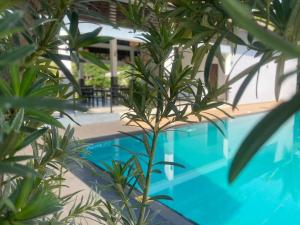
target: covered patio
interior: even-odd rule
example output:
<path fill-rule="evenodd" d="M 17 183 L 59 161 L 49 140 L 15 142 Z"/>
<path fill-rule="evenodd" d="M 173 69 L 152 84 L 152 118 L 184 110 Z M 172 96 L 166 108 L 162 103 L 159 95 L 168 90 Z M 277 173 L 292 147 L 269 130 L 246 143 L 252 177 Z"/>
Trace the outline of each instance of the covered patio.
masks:
<path fill-rule="evenodd" d="M 103 36 L 109 36 L 113 38 L 109 42 L 95 45 L 86 49 L 85 50 L 99 56 L 99 58 L 109 69 L 109 71 L 103 71 L 102 78 L 99 75 L 96 79 L 101 79 L 107 83 L 110 82 L 109 86 L 107 85 L 100 85 L 92 80 L 98 75 L 96 73 L 93 78 L 85 68 L 85 63 L 80 63 L 78 74 L 79 83 L 82 91 L 83 103 L 89 107 L 110 107 L 112 112 L 112 106 L 119 105 L 121 97 L 128 92 L 128 82 L 125 74 L 130 69 L 129 64 L 133 63 L 135 57 L 140 56 L 139 43 L 141 42 L 137 37 L 138 33 L 132 33 L 128 28 L 120 28 L 116 29 L 108 25 L 101 25 L 102 29 L 100 35 Z M 79 26 L 81 34 L 82 33 L 90 32 L 96 28 L 95 24 L 83 23 Z"/>

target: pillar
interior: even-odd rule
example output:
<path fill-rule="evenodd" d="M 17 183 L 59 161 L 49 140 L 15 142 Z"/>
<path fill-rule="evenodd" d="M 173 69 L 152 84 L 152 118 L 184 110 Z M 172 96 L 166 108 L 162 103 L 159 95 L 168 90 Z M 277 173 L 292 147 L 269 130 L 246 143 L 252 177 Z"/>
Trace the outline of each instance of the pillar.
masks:
<path fill-rule="evenodd" d="M 135 58 L 134 52 L 134 48 L 131 47 L 130 50 L 130 63 L 132 63 L 133 65 L 134 61 L 134 56 Z"/>
<path fill-rule="evenodd" d="M 84 86 L 85 85 L 84 78 L 84 70 L 83 66 L 85 66 L 81 63 L 79 63 L 78 74 L 79 80 L 79 84 L 80 86 Z"/>
<path fill-rule="evenodd" d="M 118 86 L 117 75 L 117 63 L 118 59 L 117 54 L 117 39 L 114 39 L 110 40 L 110 61 L 111 79 L 111 87 L 113 87 Z"/>

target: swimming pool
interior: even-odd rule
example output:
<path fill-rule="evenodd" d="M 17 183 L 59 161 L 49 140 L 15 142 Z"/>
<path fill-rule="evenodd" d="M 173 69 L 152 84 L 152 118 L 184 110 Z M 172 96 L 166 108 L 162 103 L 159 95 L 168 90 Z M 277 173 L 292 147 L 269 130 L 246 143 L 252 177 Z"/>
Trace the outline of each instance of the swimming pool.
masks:
<path fill-rule="evenodd" d="M 163 133 L 159 137 L 156 161 L 173 161 L 185 165 L 185 169 L 168 165 L 161 166 L 162 174 L 153 174 L 150 195 L 162 194 L 171 196 L 175 201 L 163 201 L 163 203 L 193 221 L 202 225 L 300 225 L 300 128 L 300 115 L 295 115 L 269 140 L 232 185 L 228 185 L 227 178 L 230 161 L 242 140 L 263 114 L 255 114 L 247 116 L 238 117 L 233 120 L 225 120 L 225 137 L 212 125 L 208 123 L 196 124 L 178 127 L 174 130 Z M 114 139 L 95 143 L 88 147 L 91 152 L 87 159 L 100 166 L 102 161 L 109 163 L 112 159 L 119 160 L 125 160 L 129 157 L 129 153 L 112 146 L 120 145 L 135 151 L 143 151 L 143 146 L 139 142 L 129 137 L 122 137 Z"/>

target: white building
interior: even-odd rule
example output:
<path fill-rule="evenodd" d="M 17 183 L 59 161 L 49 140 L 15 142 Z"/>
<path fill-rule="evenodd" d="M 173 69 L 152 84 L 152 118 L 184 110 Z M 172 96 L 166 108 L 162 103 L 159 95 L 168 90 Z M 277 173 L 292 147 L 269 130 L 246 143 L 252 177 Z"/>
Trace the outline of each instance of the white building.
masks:
<path fill-rule="evenodd" d="M 246 47 L 238 45 L 235 55 L 230 45 L 226 44 L 221 44 L 221 52 L 225 61 L 224 64 L 224 71 L 222 70 L 217 58 L 214 57 L 213 64 L 217 69 L 216 81 L 218 86 L 219 87 L 223 85 L 227 79 L 231 79 L 236 76 L 241 72 L 259 61 L 260 57 L 255 57 L 255 51 L 247 51 Z M 273 61 L 261 67 L 259 71 L 250 82 L 240 100 L 238 104 L 244 104 L 268 102 L 276 100 L 275 95 L 275 86 L 276 68 L 277 64 Z M 282 83 L 279 100 L 287 100 L 295 94 L 297 86 L 297 76 L 291 76 Z M 244 77 L 230 86 L 230 90 L 221 98 L 232 104 L 238 90 L 244 79 Z M 290 60 L 285 63 L 284 73 L 294 71 L 297 66 L 297 61 L 295 58 L 294 60 Z M 191 63 L 192 54 L 191 52 L 187 52 L 184 57 L 184 65 L 187 65 Z M 204 75 L 205 58 L 199 69 L 198 77 L 204 80 Z M 240 31 L 241 35 L 238 36 L 243 37 L 243 31 Z"/>
<path fill-rule="evenodd" d="M 138 55 L 138 51 L 136 48 L 136 44 L 142 41 L 138 38 L 141 34 L 141 32 L 133 33 L 131 29 L 125 28 L 114 29 L 114 28 L 108 25 L 101 25 L 102 29 L 100 35 L 113 37 L 114 39 L 107 43 L 93 46 L 94 49 L 107 52 L 109 62 L 110 64 L 112 81 L 113 85 L 117 76 L 117 66 L 125 62 L 118 55 L 123 54 L 123 56 L 127 54 L 129 60 L 126 61 L 132 62 L 134 57 Z M 219 86 L 223 85 L 227 78 L 231 79 L 250 66 L 258 62 L 259 57 L 254 57 L 255 53 L 254 51 L 247 51 L 246 47 L 242 46 L 238 46 L 235 54 L 234 54 L 230 45 L 225 43 L 221 44 L 221 52 L 225 60 L 224 65 L 224 72 L 221 68 L 217 59 L 213 59 L 213 69 L 212 80 Z M 274 61 L 263 66 L 251 81 L 241 98 L 239 104 L 245 104 L 275 101 L 275 90 L 276 64 Z M 297 76 L 291 76 L 282 84 L 279 100 L 285 100 L 291 97 L 296 92 L 297 80 Z M 229 87 L 230 89 L 222 98 L 231 104 L 243 80 L 241 79 Z M 89 32 L 97 28 L 97 25 L 86 22 L 79 25 L 80 32 L 82 33 Z M 110 12 L 105 12 L 113 22 L 119 18 L 115 7 L 105 6 Z M 290 60 L 285 63 L 284 72 L 289 72 L 295 69 L 297 65 L 296 60 Z M 187 65 L 191 63 L 192 53 L 190 52 L 186 52 L 182 64 Z M 198 76 L 203 78 L 205 60 L 204 58 L 202 65 L 200 66 Z M 245 32 L 239 30 L 239 35 L 241 38 L 245 38 Z M 82 79 L 84 71 L 81 71 L 80 75 Z M 70 64 L 66 63 L 66 64 L 70 69 Z"/>

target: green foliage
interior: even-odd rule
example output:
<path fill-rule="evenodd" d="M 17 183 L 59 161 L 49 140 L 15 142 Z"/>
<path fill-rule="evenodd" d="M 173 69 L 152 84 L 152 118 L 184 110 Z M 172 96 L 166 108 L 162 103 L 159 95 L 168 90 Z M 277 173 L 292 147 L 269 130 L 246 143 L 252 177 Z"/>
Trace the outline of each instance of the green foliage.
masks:
<path fill-rule="evenodd" d="M 85 78 L 85 84 L 88 85 L 104 88 L 110 88 L 111 86 L 110 72 L 94 64 L 88 63 L 84 63 L 82 64 Z M 129 76 L 128 78 L 128 73 L 131 69 L 132 68 L 128 65 L 117 66 L 118 76 L 118 85 L 128 87 L 130 80 Z M 78 77 L 78 71 L 76 66 L 73 62 L 72 67 L 72 72 L 75 77 Z M 107 63 L 106 66 L 109 70 L 109 66 Z"/>
<path fill-rule="evenodd" d="M 247 74 L 247 76 L 240 88 L 234 102 L 234 106 L 238 103 L 239 99 L 250 81 L 261 66 L 271 61 L 275 60 L 277 64 L 276 78 L 275 82 L 275 94 L 277 100 L 280 94 L 280 86 L 285 78 L 289 76 L 288 74 L 283 74 L 285 60 L 293 58 L 298 60 L 298 68 L 296 68 L 290 74 L 297 73 L 299 69 L 299 63 L 300 53 L 299 49 L 300 31 L 298 22 L 300 18 L 300 5 L 299 1 L 290 0 L 282 1 L 258 1 L 258 4 L 244 3 L 244 5 L 236 1 L 231 1 L 223 0 L 225 10 L 232 16 L 234 22 L 249 32 L 248 39 L 254 45 L 253 38 L 260 40 L 264 45 L 269 47 L 264 50 L 257 52 L 262 56 L 259 62 L 255 65 L 251 67 Z M 255 127 L 245 139 L 239 148 L 231 166 L 229 174 L 229 181 L 232 182 L 260 148 L 276 131 L 289 117 L 300 109 L 299 104 L 299 93 L 296 93 L 290 100 L 280 105 L 267 114 Z M 258 132 L 261 135 L 257 136 Z"/>
<path fill-rule="evenodd" d="M 68 161 L 81 166 L 86 163 L 79 156 L 83 151 L 84 146 L 73 138 L 74 130 L 69 127 L 65 128 L 52 114 L 57 111 L 65 114 L 65 109 L 82 109 L 67 100 L 77 92 L 81 92 L 73 74 L 67 69 L 61 60 L 71 60 L 78 69 L 79 62 L 85 62 L 85 72 L 92 77 L 90 84 L 106 87 L 110 81 L 105 75 L 108 68 L 97 56 L 82 50 L 91 45 L 108 41 L 109 37 L 99 37 L 100 27 L 84 35 L 79 32 L 78 25 L 80 16 L 88 15 L 98 20 L 98 15 L 88 6 L 91 0 L 71 1 L 67 0 L 49 1 L 18 1 L 0 2 L 0 195 L 0 224 L 76 224 L 89 218 L 100 223 L 135 225 L 149 224 L 153 218 L 149 206 L 153 200 L 173 200 L 168 196 L 148 196 L 152 175 L 161 172 L 159 167 L 166 164 L 185 168 L 175 162 L 155 161 L 156 146 L 159 133 L 170 128 L 178 121 L 190 122 L 190 116 L 196 116 L 199 120 L 206 119 L 215 125 L 222 133 L 222 129 L 210 116 L 221 119 L 204 111 L 214 108 L 224 113 L 219 107 L 225 103 L 217 99 L 226 92 L 229 86 L 241 78 L 246 77 L 234 102 L 235 107 L 245 89 L 260 67 L 274 60 L 278 63 L 275 94 L 279 96 L 281 82 L 287 75 L 283 75 L 284 61 L 294 56 L 299 57 L 299 24 L 294 22 L 300 19 L 300 2 L 295 0 L 275 1 L 244 1 L 245 7 L 236 1 L 199 1 L 189 0 L 153 1 L 151 5 L 146 1 L 131 1 L 128 8 L 120 7 L 134 28 L 146 31 L 142 37 L 143 42 L 141 49 L 147 59 L 136 58 L 130 69 L 126 66 L 120 68 L 120 77 L 130 89 L 128 95 L 124 96 L 123 103 L 130 110 L 122 116 L 128 120 L 128 124 L 140 127 L 143 131 L 141 137 L 129 135 L 144 144 L 144 152 L 136 154 L 134 149 L 122 149 L 132 153 L 132 157 L 126 162 L 115 161 L 105 166 L 112 180 L 111 186 L 120 199 L 110 202 L 101 200 L 91 194 L 87 199 L 76 198 L 78 192 L 62 197 L 62 190 Z M 260 147 L 289 116 L 299 109 L 299 92 L 292 99 L 270 112 L 254 129 L 242 144 L 233 162 L 230 174 L 230 182 L 234 179 Z M 244 45 L 249 49 L 257 51 L 257 57 L 262 57 L 258 63 L 246 69 L 219 88 L 211 88 L 208 83 L 212 59 L 216 56 L 221 63 L 220 44 L 225 39 L 235 46 Z M 192 65 L 182 66 L 182 60 L 185 49 L 193 49 Z M 234 33 L 236 24 L 249 31 L 247 40 L 243 40 Z M 205 65 L 205 81 L 196 78 L 196 74 L 207 53 Z M 74 206 L 64 215 L 62 208 L 71 202 Z M 165 64 L 170 57 L 174 59 L 169 70 Z M 63 83 L 60 72 L 69 80 L 70 84 Z M 69 26 L 63 22 L 66 15 L 69 20 Z M 25 147 L 30 150 L 25 154 L 20 153 Z M 61 55 L 60 49 L 71 54 Z M 64 30 L 66 34 L 60 36 L 60 30 Z M 141 191 L 142 195 L 138 196 L 137 188 Z M 262 135 L 257 139 L 257 132 Z M 271 120 L 273 125 L 267 127 Z M 59 132 L 58 128 L 66 129 Z"/>
<path fill-rule="evenodd" d="M 213 37 L 207 35 L 201 39 L 195 40 L 195 46 L 199 45 L 203 52 L 194 58 L 192 65 L 182 66 L 182 60 L 185 49 L 191 46 L 184 43 L 190 36 L 185 34 L 185 28 L 177 25 L 177 17 L 171 17 L 168 6 L 166 1 L 157 1 L 151 6 L 142 1 L 134 1 L 127 10 L 123 8 L 124 14 L 130 16 L 129 20 L 136 27 L 146 31 L 142 36 L 143 43 L 140 50 L 147 55 L 147 60 L 136 57 L 131 70 L 127 72 L 130 79 L 129 94 L 123 98 L 123 105 L 130 109 L 121 117 L 127 119 L 129 125 L 137 126 L 143 131 L 142 138 L 126 134 L 143 143 L 145 152 L 137 153 L 136 149 L 125 149 L 118 145 L 119 148 L 133 154 L 132 158 L 125 162 L 112 162 L 112 166 L 105 165 L 111 177 L 113 189 L 117 192 L 121 200 L 117 205 L 120 224 L 135 224 L 139 225 L 151 223 L 153 216 L 150 212 L 149 206 L 153 200 L 172 200 L 171 196 L 149 196 L 149 190 L 152 176 L 156 173 L 160 173 L 160 165 L 172 165 L 184 168 L 184 166 L 175 162 L 155 161 L 155 155 L 158 135 L 165 130 L 172 128 L 177 121 L 189 122 L 190 116 L 196 116 L 200 121 L 204 118 L 209 120 L 217 126 L 216 122 L 211 120 L 204 111 L 213 108 L 217 108 L 225 103 L 218 100 L 218 96 L 226 91 L 225 87 L 215 89 L 207 88 L 202 80 L 195 76 L 206 52 L 210 50 L 211 44 L 206 40 L 213 40 Z M 143 13 L 143 9 L 149 11 L 155 24 L 150 23 L 142 18 L 138 20 L 136 15 Z M 165 65 L 169 58 L 175 59 L 171 62 L 171 69 L 168 69 Z M 134 199 L 137 212 L 132 212 L 133 208 L 130 199 Z M 137 196 L 135 188 L 141 189 L 141 195 Z"/>
<path fill-rule="evenodd" d="M 110 88 L 110 75 L 108 71 L 101 68 L 96 65 L 89 63 L 84 63 L 83 65 L 82 63 L 85 79 L 85 84 L 99 87 L 104 88 Z M 72 70 L 75 77 L 78 77 L 78 72 L 77 68 L 75 64 L 72 64 Z"/>
<path fill-rule="evenodd" d="M 246 7 L 237 1 L 224 0 L 223 3 L 225 9 L 239 25 L 246 30 L 252 35 L 261 41 L 267 46 L 272 49 L 277 49 L 286 54 L 292 57 L 299 57 L 300 53 L 300 48 L 285 40 L 284 41 L 284 36 L 293 35 L 292 39 L 297 39 L 300 37 L 294 37 L 300 34 L 298 34 L 299 27 L 294 24 L 288 24 L 288 20 L 285 18 L 277 18 L 276 15 L 271 17 L 268 20 L 267 18 L 270 14 L 263 10 L 268 10 L 269 12 L 273 12 L 285 14 L 286 18 L 293 17 L 290 19 L 296 19 L 300 15 L 292 15 L 291 9 L 293 8 L 294 12 L 299 14 L 299 3 L 293 0 L 291 1 L 284 1 L 282 2 L 274 1 L 267 3 L 260 2 L 257 7 L 259 11 L 254 14 L 259 18 L 253 18 L 251 14 L 249 9 L 245 8 Z M 280 28 L 285 31 L 289 30 L 293 30 L 291 34 L 286 34 L 282 37 L 276 34 L 274 31 L 272 33 L 268 28 L 268 22 L 272 26 L 280 25 L 276 28 Z M 267 29 L 263 29 L 261 25 L 257 24 L 257 20 L 265 21 Z M 275 19 L 279 19 L 279 23 L 273 23 Z M 262 8 L 265 4 L 266 9 Z M 293 26 L 293 28 L 287 27 L 289 26 Z M 282 6 L 287 4 L 287 7 Z"/>
<path fill-rule="evenodd" d="M 0 224 L 64 224 L 75 223 L 77 216 L 80 221 L 88 216 L 95 217 L 91 211 L 97 211 L 98 205 L 103 204 L 101 200 L 95 198 L 75 203 L 67 216 L 63 215 L 63 207 L 75 200 L 78 193 L 73 193 L 67 196 L 62 196 L 61 191 L 64 186 L 64 175 L 67 171 L 67 163 L 72 162 L 82 167 L 86 162 L 78 156 L 84 152 L 84 146 L 73 138 L 74 130 L 69 127 L 65 128 L 53 115 L 54 112 L 60 112 L 66 115 L 65 110 L 70 109 L 85 110 L 68 100 L 78 88 L 77 81 L 61 60 L 71 60 L 69 56 L 58 54 L 62 44 L 69 46 L 65 51 L 69 51 L 73 60 L 79 61 L 81 57 L 101 67 L 101 62 L 94 60 L 93 56 L 78 52 L 79 48 L 102 42 L 105 38 L 98 38 L 99 29 L 92 33 L 82 35 L 78 33 L 78 12 L 86 13 L 85 1 L 75 2 L 66 0 L 52 1 L 29 1 L 18 0 L 0 4 L 0 128 L 0 219 Z M 65 15 L 71 15 L 71 24 L 68 28 L 64 22 Z M 61 75 L 61 71 L 71 83 L 65 84 Z M 61 29 L 66 31 L 67 35 L 59 36 Z"/>

